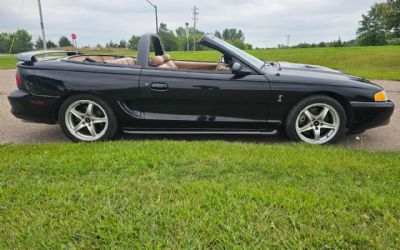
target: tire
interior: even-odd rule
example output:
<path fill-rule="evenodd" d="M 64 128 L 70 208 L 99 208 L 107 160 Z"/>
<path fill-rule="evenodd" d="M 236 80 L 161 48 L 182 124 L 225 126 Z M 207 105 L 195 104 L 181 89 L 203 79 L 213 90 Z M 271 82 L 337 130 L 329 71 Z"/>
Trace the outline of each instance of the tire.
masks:
<path fill-rule="evenodd" d="M 294 141 L 300 141 L 312 144 L 322 145 L 323 144 L 330 144 L 334 143 L 343 135 L 346 128 L 346 113 L 342 105 L 334 99 L 330 97 L 322 95 L 318 95 L 314 96 L 311 96 L 304 99 L 295 105 L 289 113 L 285 122 L 285 131 L 289 138 Z"/>
<path fill-rule="evenodd" d="M 79 141 L 90 142 L 111 140 L 118 133 L 118 122 L 114 112 L 108 104 L 99 98 L 95 96 L 87 94 L 77 94 L 66 99 L 62 104 L 59 110 L 58 116 L 58 120 L 63 131 L 68 138 L 75 142 L 81 142 Z"/>

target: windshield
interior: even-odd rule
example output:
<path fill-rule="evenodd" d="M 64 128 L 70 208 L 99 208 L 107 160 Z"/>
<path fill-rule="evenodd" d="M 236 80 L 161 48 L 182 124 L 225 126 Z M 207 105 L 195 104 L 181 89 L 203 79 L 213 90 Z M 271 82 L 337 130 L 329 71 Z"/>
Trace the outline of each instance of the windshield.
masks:
<path fill-rule="evenodd" d="M 255 66 L 260 69 L 264 66 L 265 62 L 259 59 L 232 45 L 222 40 L 217 38 L 219 41 L 221 43 L 231 50 L 232 51 L 241 57 Z"/>

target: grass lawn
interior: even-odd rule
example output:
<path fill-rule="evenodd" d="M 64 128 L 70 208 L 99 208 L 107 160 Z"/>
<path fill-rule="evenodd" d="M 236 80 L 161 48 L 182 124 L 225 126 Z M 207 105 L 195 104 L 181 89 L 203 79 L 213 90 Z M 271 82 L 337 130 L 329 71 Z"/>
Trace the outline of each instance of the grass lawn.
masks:
<path fill-rule="evenodd" d="M 15 57 L 15 55 L 6 55 L 0 54 L 0 70 L 5 69 L 14 69 L 16 67 L 17 61 Z"/>
<path fill-rule="evenodd" d="M 343 71 L 347 73 L 371 79 L 400 80 L 400 46 L 384 46 L 380 47 L 360 47 L 338 48 L 320 48 L 298 49 L 255 50 L 248 52 L 259 58 L 270 61 L 285 61 L 320 65 Z M 220 54 L 214 51 L 200 51 L 198 52 L 170 52 L 173 59 L 179 59 L 209 61 L 218 61 Z M 118 49 L 105 49 L 98 51 L 83 51 L 88 53 L 103 54 L 119 54 L 132 56 L 136 56 L 136 52 Z M 15 68 L 16 60 L 13 56 L 0 56 L 0 69 Z"/>
<path fill-rule="evenodd" d="M 14 249 L 109 248 L 123 248 L 136 249 L 142 246 L 149 249 L 212 248 L 226 249 L 245 248 L 281 248 L 290 249 L 309 248 L 325 249 L 347 248 L 368 248 L 393 249 L 400 246 L 400 153 L 354 151 L 333 147 L 315 147 L 295 144 L 265 145 L 219 142 L 119 141 L 106 143 L 0 146 L 0 248 Z"/>

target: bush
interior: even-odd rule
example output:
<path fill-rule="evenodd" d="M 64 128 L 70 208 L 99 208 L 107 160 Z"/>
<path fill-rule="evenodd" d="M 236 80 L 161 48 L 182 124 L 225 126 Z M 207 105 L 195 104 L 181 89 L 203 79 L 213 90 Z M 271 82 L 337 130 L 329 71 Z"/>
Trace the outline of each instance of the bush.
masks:
<path fill-rule="evenodd" d="M 400 38 L 394 38 L 392 39 L 388 39 L 387 41 L 388 45 L 397 45 L 395 46 L 400 45 Z"/>

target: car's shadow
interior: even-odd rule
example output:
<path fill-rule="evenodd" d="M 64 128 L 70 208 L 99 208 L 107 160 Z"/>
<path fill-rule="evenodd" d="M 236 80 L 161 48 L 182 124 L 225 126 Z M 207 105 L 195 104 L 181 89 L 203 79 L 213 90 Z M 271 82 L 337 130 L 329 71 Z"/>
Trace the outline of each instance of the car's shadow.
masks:
<path fill-rule="evenodd" d="M 265 143 L 269 144 L 280 143 L 288 142 L 289 141 L 286 136 L 280 135 L 273 136 L 257 135 L 184 135 L 186 134 L 178 135 L 169 135 L 157 134 L 145 135 L 143 134 L 139 135 L 123 134 L 117 139 L 120 140 L 134 141 L 137 140 L 163 140 L 186 141 L 218 141 L 237 142 L 260 143 Z"/>

